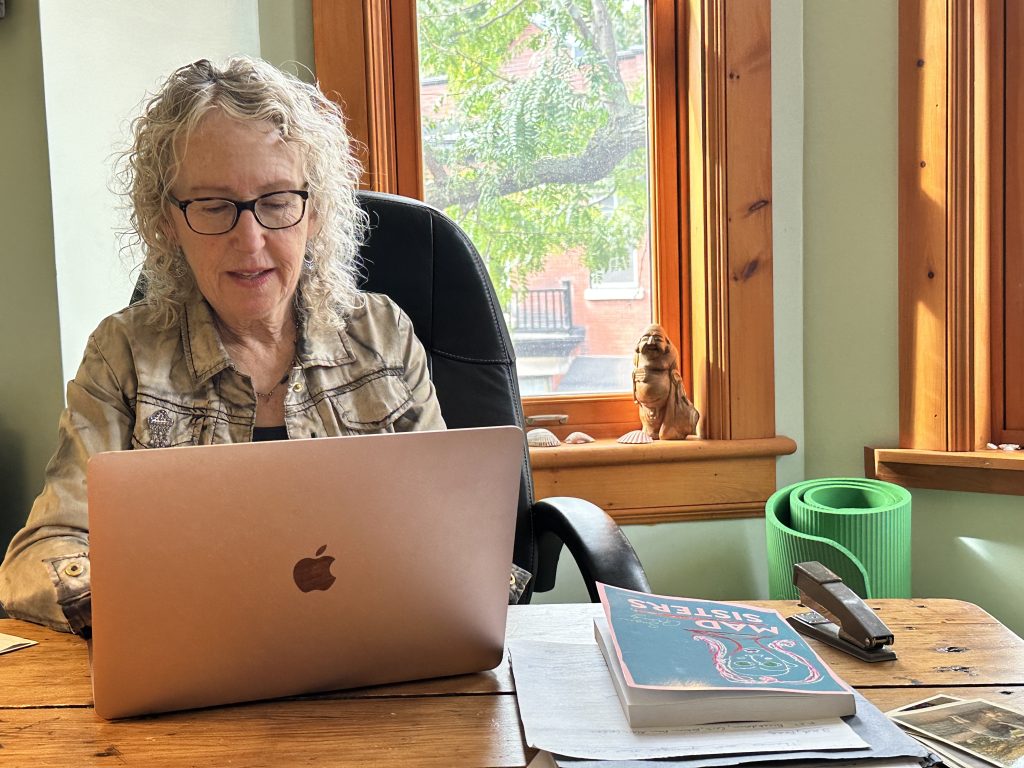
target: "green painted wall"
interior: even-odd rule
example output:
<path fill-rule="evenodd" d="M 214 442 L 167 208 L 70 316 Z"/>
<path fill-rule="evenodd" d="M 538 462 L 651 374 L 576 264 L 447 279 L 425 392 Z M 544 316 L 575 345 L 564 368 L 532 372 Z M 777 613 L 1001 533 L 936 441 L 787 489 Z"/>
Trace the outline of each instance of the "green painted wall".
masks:
<path fill-rule="evenodd" d="M 863 445 L 895 445 L 898 422 L 897 294 L 897 161 L 896 0 L 867 2 L 805 3 L 804 47 L 805 121 L 804 146 L 804 309 L 806 468 L 808 477 L 847 474 L 863 475 Z"/>
<path fill-rule="evenodd" d="M 8 2 L 6 19 L 0 20 L 0 98 L 4 116 L 0 123 L 0 275 L 0 424 L 0 548 L 5 549 L 9 536 L 21 526 L 31 501 L 41 488 L 44 466 L 53 450 L 59 413 L 63 405 L 50 186 L 43 90 L 39 16 L 37 2 Z"/>
<path fill-rule="evenodd" d="M 807 476 L 863 475 L 863 446 L 896 446 L 898 437 L 897 250 L 897 0 L 804 3 L 805 152 L 804 157 L 804 375 Z M 1018 597 L 1024 589 L 1024 501 L 1016 497 L 913 490 L 913 593 L 923 597 L 956 597 L 979 604 L 1017 632 L 1024 635 L 1024 607 Z"/>
<path fill-rule="evenodd" d="M 261 56 L 271 63 L 297 75 L 307 81 L 312 81 L 315 70 L 313 42 L 312 7 L 311 0 L 258 0 Z M 294 61 L 302 66 L 294 66 Z"/>

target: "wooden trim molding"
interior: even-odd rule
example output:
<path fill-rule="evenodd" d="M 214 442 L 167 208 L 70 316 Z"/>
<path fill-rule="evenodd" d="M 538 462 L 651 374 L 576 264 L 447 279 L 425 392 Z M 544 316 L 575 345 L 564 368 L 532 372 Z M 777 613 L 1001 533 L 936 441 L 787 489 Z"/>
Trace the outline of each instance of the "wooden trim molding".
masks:
<path fill-rule="evenodd" d="M 1002 0 L 901 0 L 899 7 L 899 329 L 900 389 L 899 449 L 868 449 L 864 465 L 868 475 L 914 487 L 1017 493 L 1016 483 L 991 461 L 991 452 L 979 451 L 992 440 L 998 418 L 993 397 L 995 360 L 991 341 L 1000 330 L 994 320 L 991 287 L 1000 285 L 1002 250 L 1002 175 L 995 158 L 1002 156 Z M 942 463 L 936 454 L 950 456 Z"/>
<path fill-rule="evenodd" d="M 867 476 L 915 488 L 1015 495 L 1024 495 L 1024 453 L 993 450 L 954 452 L 905 449 L 887 449 L 865 448 L 865 471 Z"/>
<path fill-rule="evenodd" d="M 407 112 L 419 115 L 418 54 L 415 21 L 415 0 L 367 0 L 339 3 L 334 0 L 313 0 L 315 62 L 319 81 L 324 91 L 341 104 L 349 121 L 350 134 L 362 145 L 361 159 L 364 169 L 364 188 L 422 198 L 422 155 L 418 122 L 400 118 Z"/>
<path fill-rule="evenodd" d="M 325 94 L 339 104 L 344 112 L 350 134 L 360 146 L 360 159 L 364 168 L 369 168 L 369 148 L 371 141 L 370 119 L 372 96 L 369 86 L 368 59 L 364 29 L 364 9 L 361 3 L 338 3 L 331 0 L 313 0 L 313 24 L 314 55 L 318 81 Z"/>
<path fill-rule="evenodd" d="M 600 440 L 590 444 L 530 449 L 536 497 L 569 496 L 587 499 L 604 509 L 620 524 L 653 523 L 687 520 L 753 517 L 763 517 L 766 499 L 776 490 L 775 465 L 777 456 L 794 453 L 797 445 L 788 437 L 719 441 L 692 438 L 684 441 L 661 441 L 646 445 L 624 445 L 611 440 Z"/>
<path fill-rule="evenodd" d="M 648 62 L 650 130 L 651 238 L 653 307 L 660 323 L 683 351 L 692 348 L 692 323 L 685 309 L 689 287 L 689 263 L 684 257 L 688 252 L 687 231 L 688 191 L 685 182 L 687 171 L 686 118 L 683 112 L 686 64 L 683 44 L 684 17 L 678 3 L 653 2 L 649 13 L 648 36 Z M 692 358 L 684 354 L 680 364 L 686 392 L 693 393 Z M 632 405 L 631 398 L 626 398 L 626 403 Z"/>
<path fill-rule="evenodd" d="M 986 171 L 990 140 L 989 47 L 986 37 L 991 11 L 988 0 L 908 0 L 899 4 L 899 169 L 900 447 L 950 451 L 968 451 L 984 446 L 991 434 L 991 409 L 989 379 L 989 281 L 991 192 Z"/>
<path fill-rule="evenodd" d="M 688 0 L 688 43 L 690 251 L 692 339 L 695 401 L 704 416 L 701 436 L 713 439 L 737 439 L 774 436 L 774 356 L 772 274 L 770 3 L 765 1 L 731 3 L 724 0 Z"/>

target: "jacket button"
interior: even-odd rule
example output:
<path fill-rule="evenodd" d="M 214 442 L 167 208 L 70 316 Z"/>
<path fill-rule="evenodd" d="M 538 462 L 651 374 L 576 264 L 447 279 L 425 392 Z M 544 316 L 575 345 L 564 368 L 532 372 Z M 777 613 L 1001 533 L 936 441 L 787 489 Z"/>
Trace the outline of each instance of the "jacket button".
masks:
<path fill-rule="evenodd" d="M 83 565 L 79 563 L 71 563 L 64 568 L 64 574 L 70 577 L 77 577 L 82 575 L 84 571 Z"/>
<path fill-rule="evenodd" d="M 291 388 L 293 392 L 301 392 L 303 389 L 303 385 L 300 383 L 294 383 Z"/>

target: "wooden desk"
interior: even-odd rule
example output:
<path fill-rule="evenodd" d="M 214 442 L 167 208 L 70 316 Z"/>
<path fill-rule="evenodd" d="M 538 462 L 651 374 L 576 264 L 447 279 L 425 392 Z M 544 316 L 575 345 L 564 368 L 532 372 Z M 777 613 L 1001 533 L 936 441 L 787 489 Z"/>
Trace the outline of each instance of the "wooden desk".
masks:
<path fill-rule="evenodd" d="M 345 766 L 523 766 L 534 752 L 523 744 L 508 660 L 494 671 L 460 677 L 344 692 L 326 696 L 248 704 L 107 723 L 93 713 L 85 642 L 15 620 L 0 620 L 0 631 L 40 641 L 38 646 L 0 656 L 0 765 L 41 766 L 137 765 L 149 768 L 209 765 L 266 766 L 324 765 Z M 899 661 L 865 664 L 826 646 L 815 644 L 829 665 L 884 710 L 942 692 L 961 697 L 980 697 L 1024 709 L 1024 642 L 976 606 L 953 600 L 881 600 L 869 602 L 896 634 Z M 592 642 L 591 618 L 600 611 L 597 605 L 537 605 L 510 608 L 508 636 Z M 791 613 L 801 610 L 795 603 L 757 602 Z"/>

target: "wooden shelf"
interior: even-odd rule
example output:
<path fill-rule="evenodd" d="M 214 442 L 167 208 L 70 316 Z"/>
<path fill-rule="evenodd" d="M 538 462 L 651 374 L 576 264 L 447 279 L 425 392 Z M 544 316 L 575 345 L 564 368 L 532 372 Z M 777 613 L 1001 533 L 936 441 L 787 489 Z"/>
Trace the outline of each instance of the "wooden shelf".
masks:
<path fill-rule="evenodd" d="M 951 452 L 910 449 L 867 448 L 865 450 L 865 475 L 911 488 L 917 488 L 1017 495 L 1024 495 L 1024 451 L 990 450 L 962 452 Z"/>
<path fill-rule="evenodd" d="M 775 465 L 777 456 L 793 453 L 797 445 L 790 438 L 777 436 L 762 439 L 661 441 L 642 445 L 624 445 L 612 440 L 599 440 L 589 444 L 534 448 L 530 452 L 536 498 L 568 496 L 586 499 L 606 510 L 620 524 L 658 523 L 671 521 L 752 517 L 764 516 L 764 502 L 776 490 Z"/>

